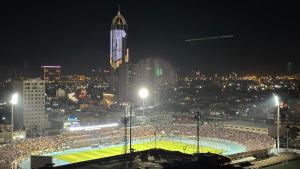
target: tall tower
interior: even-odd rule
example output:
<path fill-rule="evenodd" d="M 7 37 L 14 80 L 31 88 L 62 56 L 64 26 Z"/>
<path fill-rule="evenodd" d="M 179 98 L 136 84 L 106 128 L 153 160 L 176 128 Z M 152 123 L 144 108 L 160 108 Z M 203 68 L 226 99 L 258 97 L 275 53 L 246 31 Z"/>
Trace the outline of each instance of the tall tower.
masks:
<path fill-rule="evenodd" d="M 126 47 L 127 31 L 128 26 L 127 25 L 125 18 L 121 15 L 120 10 L 120 8 L 119 7 L 117 15 L 113 18 L 111 26 L 110 37 L 110 63 L 113 69 L 115 69 L 119 68 L 121 64 L 127 63 L 129 60 L 129 51 Z"/>
<path fill-rule="evenodd" d="M 119 7 L 117 15 L 113 18 L 111 26 L 110 37 L 110 63 L 112 68 L 112 72 L 111 83 L 113 91 L 117 94 L 118 101 L 121 102 L 127 102 L 128 100 L 129 88 L 130 84 L 131 68 L 131 64 L 129 64 L 129 50 L 126 46 L 127 36 L 127 32 L 128 26 L 124 17 L 121 14 L 120 9 Z"/>

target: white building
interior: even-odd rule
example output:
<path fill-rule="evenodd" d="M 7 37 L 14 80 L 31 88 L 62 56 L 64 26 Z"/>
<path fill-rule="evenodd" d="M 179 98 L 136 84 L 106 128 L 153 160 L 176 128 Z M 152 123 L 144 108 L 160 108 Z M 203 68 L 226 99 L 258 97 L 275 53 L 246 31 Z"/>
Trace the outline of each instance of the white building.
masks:
<path fill-rule="evenodd" d="M 14 122 L 15 128 L 26 128 L 26 130 L 34 131 L 38 131 L 42 130 L 46 128 L 48 123 L 48 118 L 45 112 L 45 81 L 38 78 L 39 79 L 31 79 L 20 81 L 14 81 L 13 84 L 13 88 L 14 92 L 18 92 L 20 97 L 19 96 L 19 101 L 17 105 L 14 106 Z"/>
<path fill-rule="evenodd" d="M 66 91 L 60 88 L 56 90 L 56 97 L 60 98 L 61 97 L 65 97 L 66 96 L 65 92 Z"/>

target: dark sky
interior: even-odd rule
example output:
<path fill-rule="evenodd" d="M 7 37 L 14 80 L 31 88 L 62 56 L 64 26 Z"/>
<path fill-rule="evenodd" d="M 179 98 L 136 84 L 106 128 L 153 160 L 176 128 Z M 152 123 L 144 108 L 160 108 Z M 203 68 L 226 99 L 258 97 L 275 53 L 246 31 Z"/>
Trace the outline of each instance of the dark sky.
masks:
<path fill-rule="evenodd" d="M 76 1 L 72 0 L 66 1 L 41 1 L 10 1 L 5 3 L 1 0 L 0 9 L 0 53 L 2 70 L 8 68 L 17 68 L 21 69 L 26 61 L 30 71 L 38 71 L 41 64 L 57 64 L 62 65 L 65 72 L 87 72 L 93 67 L 101 68 L 108 67 L 109 55 L 109 33 L 112 18 L 116 15 L 118 3 L 121 5 L 121 12 L 127 21 L 129 34 L 128 41 L 131 57 L 135 61 L 148 57 L 161 57 L 177 66 L 196 69 L 207 73 L 236 71 L 241 73 L 250 72 L 260 73 L 273 72 L 285 72 L 289 61 L 293 63 L 293 71 L 299 71 L 300 63 L 300 19 L 298 5 L 292 1 L 288 2 L 284 1 L 277 2 L 256 0 L 246 1 L 206 1 L 174 0 L 154 1 L 156 0 L 142 1 L 134 0 L 128 1 L 106 0 L 90 1 L 86 0 Z M 224 35 L 234 34 L 234 38 L 202 41 L 191 43 L 184 42 L 185 39 Z"/>

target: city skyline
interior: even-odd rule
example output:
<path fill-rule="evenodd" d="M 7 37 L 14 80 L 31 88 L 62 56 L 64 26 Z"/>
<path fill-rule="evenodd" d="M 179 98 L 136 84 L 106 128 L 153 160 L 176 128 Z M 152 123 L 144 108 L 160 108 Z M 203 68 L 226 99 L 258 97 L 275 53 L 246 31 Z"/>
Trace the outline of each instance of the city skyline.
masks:
<path fill-rule="evenodd" d="M 162 58 L 177 67 L 182 67 L 186 69 L 195 69 L 205 73 L 223 72 L 262 73 L 285 73 L 290 61 L 294 72 L 299 71 L 299 63 L 297 43 L 299 24 L 295 23 L 298 17 L 295 8 L 292 4 L 283 4 L 255 1 L 240 3 L 231 1 L 223 2 L 208 2 L 187 1 L 186 3 L 169 1 L 161 2 L 157 1 L 145 2 L 114 1 L 104 2 L 92 2 L 84 4 L 77 2 L 70 3 L 65 1 L 59 4 L 34 1 L 30 3 L 18 2 L 7 2 L 1 8 L 1 19 L 3 20 L 1 30 L 1 54 L 2 61 L 0 65 L 3 71 L 7 66 L 15 69 L 27 66 L 30 72 L 39 71 L 42 64 L 55 64 L 62 65 L 64 72 L 88 72 L 91 67 L 100 68 L 109 68 L 109 34 L 111 18 L 115 15 L 119 4 L 123 14 L 130 26 L 128 34 L 129 38 L 128 42 L 131 58 L 134 62 L 150 57 Z M 186 39 L 203 38 L 214 36 L 221 36 L 233 34 L 235 38 L 225 39 L 216 39 L 194 42 L 185 42 Z"/>

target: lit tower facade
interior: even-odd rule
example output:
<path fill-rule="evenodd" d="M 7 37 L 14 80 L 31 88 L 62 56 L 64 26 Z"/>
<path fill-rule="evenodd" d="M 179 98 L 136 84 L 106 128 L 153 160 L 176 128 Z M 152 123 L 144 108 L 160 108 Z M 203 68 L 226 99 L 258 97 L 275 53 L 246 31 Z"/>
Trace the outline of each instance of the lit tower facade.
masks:
<path fill-rule="evenodd" d="M 111 26 L 110 37 L 110 63 L 113 69 L 115 69 L 119 68 L 121 64 L 126 63 L 129 61 L 129 51 L 126 47 L 127 34 L 127 30 L 128 26 L 125 19 L 121 14 L 119 8 L 118 13 L 114 18 L 113 18 Z"/>
<path fill-rule="evenodd" d="M 131 64 L 129 64 L 129 49 L 126 47 L 127 35 L 128 26 L 125 19 L 121 14 L 120 10 L 119 8 L 117 15 L 113 18 L 111 26 L 110 37 L 110 64 L 112 68 L 112 72 L 111 83 L 113 91 L 117 94 L 117 97 L 119 102 L 123 102 L 128 101 L 128 93 L 130 84 L 131 70 Z"/>

